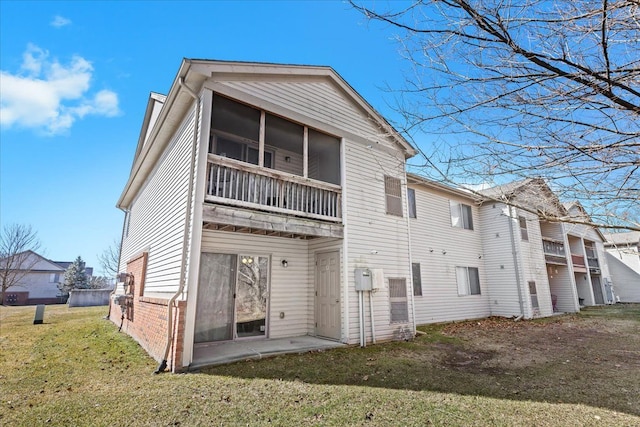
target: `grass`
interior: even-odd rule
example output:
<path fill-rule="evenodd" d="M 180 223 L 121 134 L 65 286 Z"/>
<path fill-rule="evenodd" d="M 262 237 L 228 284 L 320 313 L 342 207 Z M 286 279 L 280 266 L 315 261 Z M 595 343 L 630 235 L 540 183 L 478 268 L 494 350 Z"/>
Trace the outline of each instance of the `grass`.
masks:
<path fill-rule="evenodd" d="M 283 356 L 216 367 L 195 373 L 152 375 L 157 363 L 111 323 L 103 319 L 107 309 L 47 306 L 44 325 L 32 325 L 35 307 L 0 307 L 0 425 L 25 426 L 52 425 L 56 426 L 85 425 L 97 426 L 300 425 L 462 425 L 537 426 L 640 425 L 640 305 L 618 305 L 609 307 L 585 310 L 580 314 L 530 322 L 517 322 L 495 319 L 420 327 L 423 332 L 415 341 Z"/>

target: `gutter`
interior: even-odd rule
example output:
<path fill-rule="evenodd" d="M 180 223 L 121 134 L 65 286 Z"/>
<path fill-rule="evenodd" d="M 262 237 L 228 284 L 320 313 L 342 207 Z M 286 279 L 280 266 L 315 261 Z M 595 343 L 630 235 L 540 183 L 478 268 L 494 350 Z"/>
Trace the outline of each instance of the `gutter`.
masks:
<path fill-rule="evenodd" d="M 185 84 L 183 75 L 178 78 L 179 86 L 185 90 L 195 101 L 194 121 L 193 138 L 191 156 L 187 202 L 188 215 L 185 219 L 185 225 L 183 239 L 183 246 L 179 287 L 175 294 L 169 300 L 167 311 L 167 333 L 165 349 L 162 361 L 154 373 L 157 374 L 165 371 L 169 352 L 174 339 L 173 328 L 173 306 L 177 298 L 183 293 L 186 281 L 186 271 L 188 248 L 187 242 L 192 224 L 192 213 L 193 193 L 196 155 L 199 125 L 200 99 L 196 93 Z"/>

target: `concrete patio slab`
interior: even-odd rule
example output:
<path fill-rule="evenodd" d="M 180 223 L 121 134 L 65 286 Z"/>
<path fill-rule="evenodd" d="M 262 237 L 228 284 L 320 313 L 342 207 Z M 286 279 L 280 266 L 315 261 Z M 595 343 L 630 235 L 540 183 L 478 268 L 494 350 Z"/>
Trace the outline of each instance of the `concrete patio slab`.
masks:
<path fill-rule="evenodd" d="M 230 341 L 218 343 L 197 344 L 194 349 L 194 359 L 188 370 L 198 369 L 203 367 L 224 364 L 243 360 L 258 359 L 282 354 L 297 353 L 331 349 L 345 346 L 345 344 L 338 342 L 310 336 L 300 336 L 287 338 Z"/>

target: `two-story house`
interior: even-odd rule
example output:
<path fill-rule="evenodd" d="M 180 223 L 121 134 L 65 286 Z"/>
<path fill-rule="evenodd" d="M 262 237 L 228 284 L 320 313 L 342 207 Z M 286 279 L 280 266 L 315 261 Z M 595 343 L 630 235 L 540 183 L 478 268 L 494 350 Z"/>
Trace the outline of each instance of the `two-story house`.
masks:
<path fill-rule="evenodd" d="M 72 263 L 52 261 L 35 252 L 30 250 L 13 255 L 10 259 L 0 259 L 0 265 L 8 267 L 7 275 L 11 277 L 12 285 L 5 289 L 3 305 L 25 305 L 65 303 L 68 297 L 62 294 L 60 288 L 64 280 L 64 274 L 67 268 Z"/>
<path fill-rule="evenodd" d="M 157 369 L 178 371 L 207 364 L 254 356 L 294 348 L 306 338 L 333 344 L 357 344 L 412 337 L 418 324 L 496 316 L 531 318 L 578 311 L 580 306 L 611 302 L 606 285 L 609 281 L 599 232 L 583 225 L 564 224 L 555 219 L 585 214 L 573 206 L 564 207 L 542 179 L 529 179 L 478 192 L 454 188 L 406 172 L 406 159 L 417 153 L 408 142 L 330 67 L 283 65 L 184 59 L 168 95 L 150 94 L 130 176 L 117 205 L 125 212 L 120 263 L 121 279 L 112 301 L 110 317 L 161 363 Z"/>
<path fill-rule="evenodd" d="M 405 160 L 417 152 L 362 97 L 330 67 L 281 65 L 184 59 L 167 96 L 152 94 L 149 100 L 131 173 L 117 206 L 126 212 L 120 270 L 129 274 L 117 291 L 129 295 L 122 299 L 123 319 L 112 306 L 111 316 L 155 358 L 175 371 L 207 362 L 216 343 L 312 336 L 352 344 L 377 338 L 389 339 L 416 328 L 410 300 L 411 270 L 406 193 Z M 356 291 L 356 268 L 361 274 L 376 291 Z"/>

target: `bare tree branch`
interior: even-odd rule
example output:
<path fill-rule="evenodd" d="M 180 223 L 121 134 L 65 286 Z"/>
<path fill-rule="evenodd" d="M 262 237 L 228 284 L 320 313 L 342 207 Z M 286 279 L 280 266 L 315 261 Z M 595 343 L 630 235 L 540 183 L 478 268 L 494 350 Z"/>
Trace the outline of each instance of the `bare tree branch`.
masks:
<path fill-rule="evenodd" d="M 351 0 L 352 5 L 368 19 L 394 27 L 405 61 L 405 86 L 394 89 L 398 111 L 405 122 L 396 125 L 421 149 L 427 164 L 412 171 L 458 187 L 484 183 L 495 185 L 526 178 L 542 177 L 563 200 L 580 202 L 587 210 L 594 225 L 616 228 L 640 228 L 640 43 L 640 3 L 636 0 L 586 0 L 581 2 L 533 0 L 506 2 L 499 0 L 424 0 L 397 11 L 393 2 L 386 3 L 388 10 L 375 9 Z"/>

